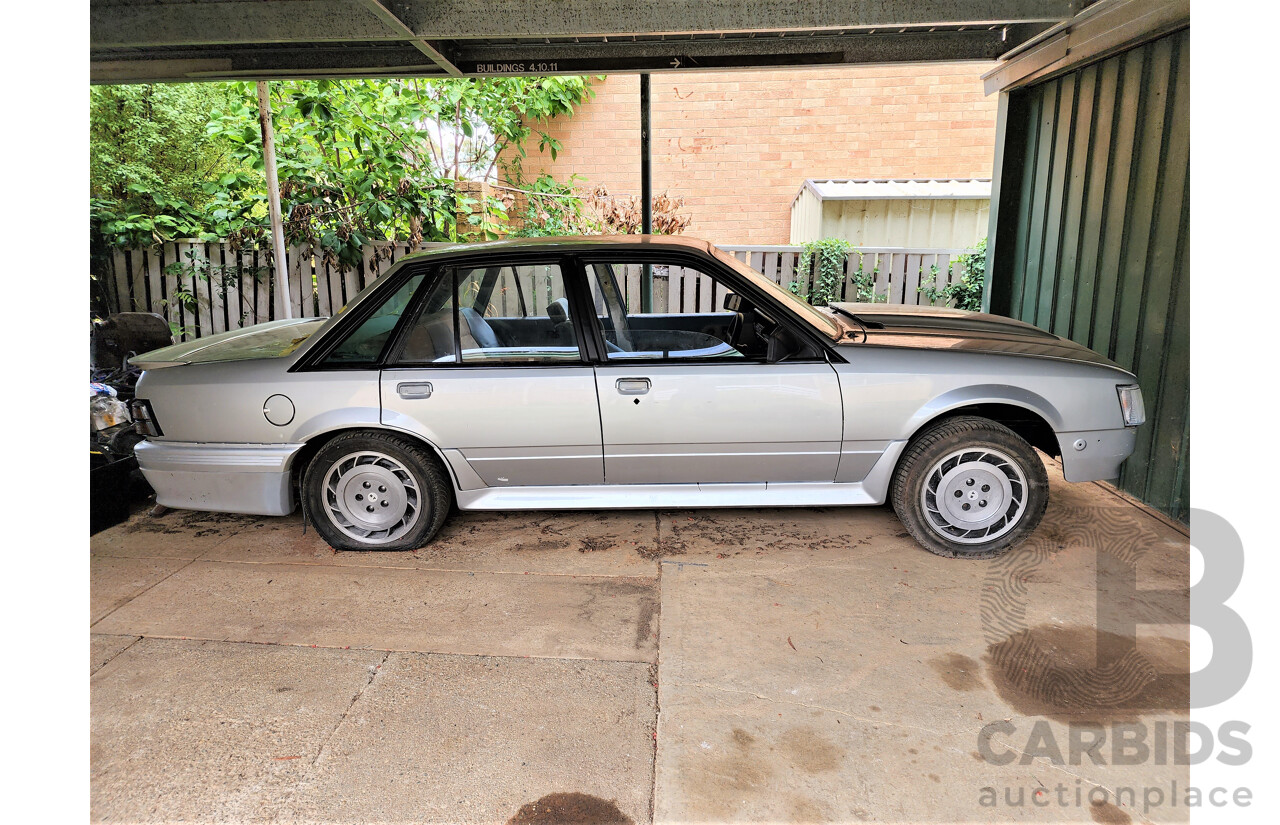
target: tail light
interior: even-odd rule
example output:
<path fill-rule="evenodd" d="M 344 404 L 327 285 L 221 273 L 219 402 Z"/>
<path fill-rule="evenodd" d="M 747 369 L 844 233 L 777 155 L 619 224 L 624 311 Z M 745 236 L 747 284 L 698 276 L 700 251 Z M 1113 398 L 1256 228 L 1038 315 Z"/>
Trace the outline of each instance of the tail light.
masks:
<path fill-rule="evenodd" d="M 130 404 L 130 414 L 133 420 L 136 432 L 142 435 L 152 437 L 159 437 L 163 435 L 159 425 L 149 401 L 145 399 L 135 398 Z"/>

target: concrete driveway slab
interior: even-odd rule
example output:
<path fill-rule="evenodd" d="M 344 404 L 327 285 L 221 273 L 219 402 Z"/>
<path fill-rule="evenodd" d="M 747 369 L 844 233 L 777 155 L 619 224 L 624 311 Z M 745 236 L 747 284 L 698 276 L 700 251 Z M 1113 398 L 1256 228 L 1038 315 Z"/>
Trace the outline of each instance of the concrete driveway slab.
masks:
<path fill-rule="evenodd" d="M 419 822 L 507 822 L 522 806 L 549 797 L 576 794 L 604 809 L 611 805 L 634 822 L 648 822 L 654 745 L 653 726 L 655 696 L 648 665 L 628 663 L 486 658 L 393 653 L 322 751 L 312 776 L 284 801 L 276 813 L 284 820 Z"/>
<path fill-rule="evenodd" d="M 140 513 L 128 520 L 92 536 L 90 540 L 91 553 L 101 556 L 142 558 L 149 557 L 184 559 L 191 560 L 259 520 L 253 516 L 174 510 L 157 517 Z"/>
<path fill-rule="evenodd" d="M 655 579 L 498 574 L 292 564 L 239 564 L 197 561 L 95 625 L 96 632 L 302 645 L 461 653 L 481 655 L 545 656 L 650 662 L 656 659 L 657 592 Z"/>
<path fill-rule="evenodd" d="M 90 676 L 120 653 L 139 640 L 139 636 L 125 636 L 101 634 L 90 634 Z"/>
<path fill-rule="evenodd" d="M 91 625 L 191 562 L 181 559 L 149 558 L 116 558 L 104 556 L 91 556 L 90 561 L 90 621 Z"/>
<path fill-rule="evenodd" d="M 1143 789 L 1187 784 L 1187 770 L 1165 754 L 1119 764 L 1111 747 L 1121 729 L 1167 739 L 1187 708 L 1189 545 L 1185 533 L 1100 485 L 1068 485 L 1050 462 L 1050 509 L 1033 539 L 1000 559 L 975 562 L 937 558 L 917 547 L 888 508 L 456 515 L 433 545 L 416 553 L 334 553 L 296 518 L 217 521 L 174 513 L 147 527 L 142 516 L 94 539 L 91 657 L 94 704 L 93 814 L 100 819 L 491 822 L 623 819 L 677 823 L 711 821 L 1180 821 L 1187 808 L 1143 807 Z M 302 687 L 317 693 L 298 706 L 277 705 Z M 1072 754 L 1102 734 L 1109 746 Z M 650 665 L 660 656 L 656 705 Z"/>
<path fill-rule="evenodd" d="M 612 576 L 656 576 L 651 550 L 657 543 L 655 514 L 651 511 L 627 511 L 607 513 L 558 512 L 538 513 L 455 512 L 429 545 L 414 552 L 338 552 L 329 547 L 312 528 L 304 536 L 300 515 L 258 521 L 209 550 L 201 559 L 259 563 L 294 562 L 448 570 Z"/>
<path fill-rule="evenodd" d="M 369 651 L 317 650 L 286 647 L 143 639 L 91 676 L 91 818 L 96 821 L 142 822 L 264 820 L 277 800 L 304 776 L 360 691 L 367 686 L 384 654 Z"/>
<path fill-rule="evenodd" d="M 905 530 L 888 507 L 869 507 L 865 508 L 789 508 L 664 511 L 659 514 L 663 557 L 671 558 L 702 554 L 761 557 L 829 549 L 845 555 L 880 551 L 899 546 L 916 546 L 912 543 L 903 544 L 899 539 L 906 538 Z"/>
<path fill-rule="evenodd" d="M 725 821 L 1088 821 L 1096 813 L 1087 795 L 1090 789 L 1186 786 L 1189 770 L 1168 760 L 1129 765 L 1070 762 L 1071 722 L 1110 736 L 1113 724 L 1169 725 L 1186 717 L 1189 660 L 1185 592 L 1190 559 L 1185 537 L 1128 505 L 1060 506 L 1051 511 L 1035 539 L 1002 559 L 977 563 L 937 558 L 885 528 L 872 542 L 840 548 L 837 529 L 816 512 L 780 529 L 806 540 L 802 547 L 748 516 L 735 524 L 732 514 L 698 514 L 670 528 L 685 538 L 684 555 L 664 560 L 662 581 L 659 748 L 656 770 L 656 822 Z M 1120 671 L 1100 672 L 1100 646 L 1114 646 L 1117 638 L 1095 629 L 1102 623 L 1144 625 L 1134 659 L 1119 657 Z M 1039 751 L 1023 765 L 1022 753 L 1034 749 L 1038 730 L 1063 749 L 1061 765 Z M 1124 572 L 1147 588 L 1173 588 L 1171 598 L 1133 599 Z M 990 736 L 994 762 L 979 753 L 979 734 L 989 722 L 1009 723 Z M 1185 819 L 1185 807 L 1151 813 L 1154 820 Z M 1022 805 L 1004 803 L 1004 790 L 1024 789 Z M 1029 798 L 1037 790 L 1055 795 L 1053 805 Z M 1000 797 L 995 806 L 983 805 L 988 786 Z M 1140 819 L 1131 805 L 1114 813 Z M 1057 785 L 1063 785 L 1067 804 L 1058 804 Z M 1011 753 L 1012 764 L 995 764 Z"/>

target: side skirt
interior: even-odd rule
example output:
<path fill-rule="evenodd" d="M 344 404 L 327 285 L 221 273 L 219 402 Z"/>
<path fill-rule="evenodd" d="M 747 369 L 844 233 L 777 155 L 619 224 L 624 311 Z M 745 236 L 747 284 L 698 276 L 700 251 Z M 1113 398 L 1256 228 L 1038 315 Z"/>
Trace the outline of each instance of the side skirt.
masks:
<path fill-rule="evenodd" d="M 906 441 L 892 442 L 868 475 L 861 482 L 672 484 L 587 485 L 492 487 L 456 491 L 457 506 L 463 510 L 515 510 L 697 508 L 841 506 L 878 505 L 885 503 L 890 479 Z"/>

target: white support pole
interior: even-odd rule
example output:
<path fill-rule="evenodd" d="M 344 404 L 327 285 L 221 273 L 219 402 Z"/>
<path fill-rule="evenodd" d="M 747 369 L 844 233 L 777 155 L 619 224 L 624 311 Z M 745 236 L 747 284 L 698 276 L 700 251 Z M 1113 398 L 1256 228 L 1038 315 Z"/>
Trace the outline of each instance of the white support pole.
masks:
<path fill-rule="evenodd" d="M 287 319 L 292 318 L 291 304 L 288 280 L 289 271 L 284 238 L 279 184 L 277 172 L 271 106 L 269 96 L 269 85 L 267 81 L 257 81 L 257 88 L 260 125 L 264 150 L 264 164 L 267 181 L 269 207 L 276 278 L 280 290 L 281 312 L 280 317 Z"/>

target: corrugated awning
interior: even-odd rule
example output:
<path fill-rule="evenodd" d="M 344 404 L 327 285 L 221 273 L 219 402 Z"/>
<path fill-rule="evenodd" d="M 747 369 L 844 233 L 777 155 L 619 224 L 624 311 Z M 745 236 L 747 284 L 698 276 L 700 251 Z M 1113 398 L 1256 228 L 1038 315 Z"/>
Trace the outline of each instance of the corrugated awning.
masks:
<path fill-rule="evenodd" d="M 92 0 L 90 4 L 90 78 L 96 84 L 200 80 L 342 77 L 412 77 L 595 74 L 627 72 L 665 72 L 974 60 L 991 61 L 1075 15 L 1092 0 L 895 0 L 889 3 L 860 0 L 714 2 L 679 0 L 639 3 L 613 0 L 187 0 Z"/>
<path fill-rule="evenodd" d="M 989 199 L 991 195 L 991 179 L 971 179 L 809 179 L 804 182 L 801 192 L 808 188 L 820 200 L 946 199 Z"/>

